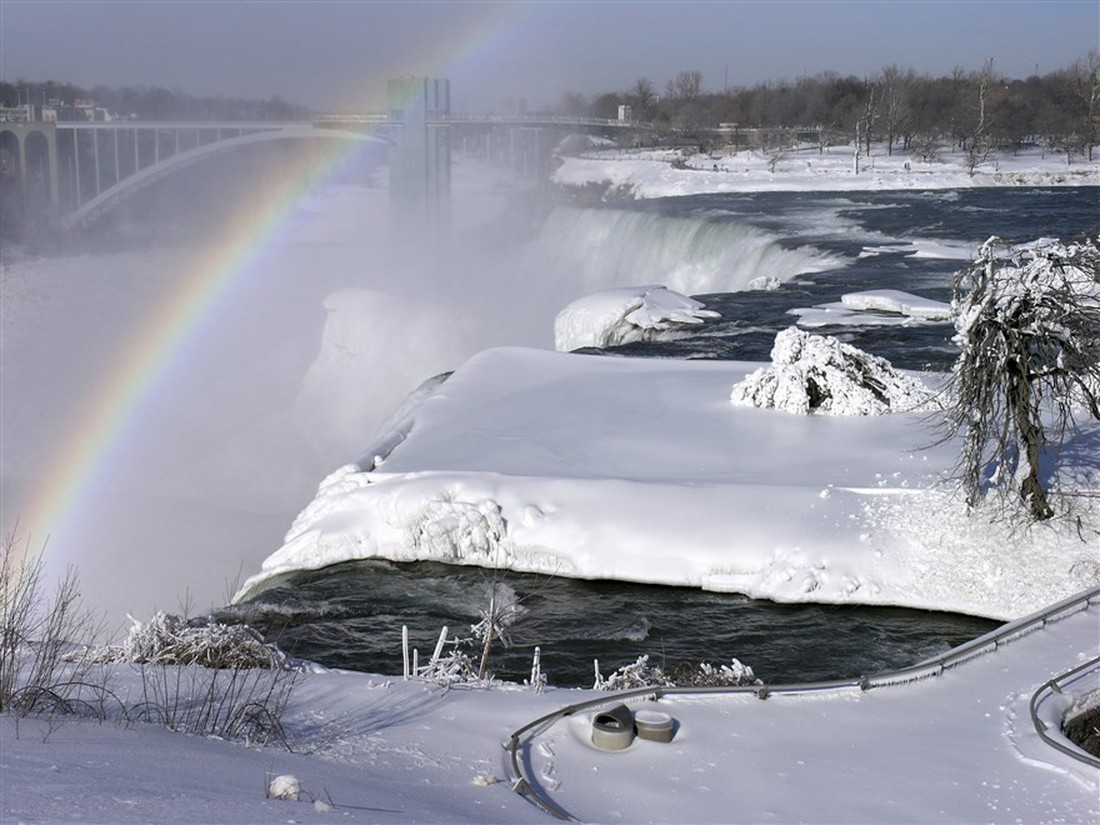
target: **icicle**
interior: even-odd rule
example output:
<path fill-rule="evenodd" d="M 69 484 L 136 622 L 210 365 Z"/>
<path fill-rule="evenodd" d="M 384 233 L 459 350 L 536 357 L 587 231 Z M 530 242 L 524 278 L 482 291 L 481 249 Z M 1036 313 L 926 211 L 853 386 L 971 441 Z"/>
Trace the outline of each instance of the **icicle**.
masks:
<path fill-rule="evenodd" d="M 534 649 L 532 665 L 530 677 L 530 685 L 534 688 L 537 693 L 541 693 L 545 685 L 545 678 L 542 673 L 541 668 L 541 648 L 537 645 Z"/>
<path fill-rule="evenodd" d="M 447 626 L 443 626 L 430 662 L 429 667 L 434 669 L 437 664 L 442 652 L 443 647 L 445 643 L 449 628 Z"/>
<path fill-rule="evenodd" d="M 404 624 L 402 627 L 402 641 L 403 663 L 403 676 L 406 681 L 410 678 L 409 645 L 408 628 Z"/>

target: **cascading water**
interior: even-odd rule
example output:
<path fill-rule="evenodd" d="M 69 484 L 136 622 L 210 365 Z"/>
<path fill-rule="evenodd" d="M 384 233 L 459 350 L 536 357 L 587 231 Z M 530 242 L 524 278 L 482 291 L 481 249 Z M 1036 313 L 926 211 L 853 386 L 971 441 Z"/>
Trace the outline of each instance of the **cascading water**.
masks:
<path fill-rule="evenodd" d="M 528 256 L 543 270 L 574 281 L 578 295 L 609 288 L 659 283 L 684 294 L 735 292 L 758 287 L 762 278 L 778 284 L 799 275 L 831 269 L 843 264 L 841 259 L 810 246 L 784 245 L 780 236 L 749 224 L 729 214 L 709 211 L 675 216 L 648 209 L 558 207 L 550 214 Z"/>

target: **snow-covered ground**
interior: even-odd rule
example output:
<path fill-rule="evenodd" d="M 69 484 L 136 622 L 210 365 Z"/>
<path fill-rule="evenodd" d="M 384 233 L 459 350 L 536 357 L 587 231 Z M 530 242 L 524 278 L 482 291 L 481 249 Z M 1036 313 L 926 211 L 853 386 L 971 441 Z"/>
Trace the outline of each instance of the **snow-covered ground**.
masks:
<path fill-rule="evenodd" d="M 389 367 L 411 384 L 466 360 L 448 383 L 430 390 L 358 461 L 330 474 L 262 575 L 370 553 L 525 566 L 562 573 L 680 582 L 779 598 L 920 605 L 1010 617 L 1023 615 L 1097 581 L 1096 513 L 1083 504 L 1069 516 L 1027 531 L 965 518 L 951 489 L 935 483 L 950 461 L 950 446 L 918 450 L 935 439 L 914 413 L 848 419 L 734 407 L 731 387 L 762 364 L 647 363 L 520 348 L 480 349 L 497 341 L 456 324 L 460 341 Z M 1029 697 L 1044 682 L 1098 654 L 1096 606 L 933 679 L 899 687 L 795 697 L 664 700 L 680 725 L 675 741 L 607 755 L 585 743 L 584 718 L 557 724 L 530 746 L 530 766 L 544 790 L 587 821 L 1097 821 L 1097 772 L 1039 741 L 1026 710 Z M 73 530 L 98 511 L 113 527 L 82 553 L 70 534 L 61 561 L 77 563 L 112 604 L 142 600 L 168 580 L 182 600 L 195 577 L 208 598 L 218 572 L 254 574 L 266 549 L 256 547 L 327 469 L 356 458 L 385 411 L 355 412 L 376 393 L 366 352 L 463 316 L 452 308 L 426 308 L 395 273 L 371 266 L 372 298 L 326 269 L 372 257 L 369 244 L 340 240 L 340 227 L 360 232 L 362 209 L 345 190 L 316 196 L 296 225 L 302 245 L 282 241 L 262 262 L 261 275 L 293 287 L 274 300 L 259 281 L 240 290 L 224 312 L 230 332 L 205 332 L 212 352 L 176 372 L 177 388 L 147 400 L 145 431 L 114 457 L 127 472 L 96 491 Z M 526 721 L 590 695 L 584 691 L 437 687 L 365 674 L 314 672 L 298 685 L 285 723 L 297 755 L 166 733 L 157 727 L 0 719 L 0 819 L 15 822 L 549 821 L 507 786 L 501 742 Z M 130 274 L 90 276 L 103 261 L 29 261 L 6 266 L 3 278 L 5 418 L 4 478 L 6 503 L 37 479 L 35 462 L 89 391 L 89 378 L 128 338 L 123 328 L 174 274 L 168 268 L 136 278 L 151 259 L 122 255 L 112 261 Z M 836 189 L 1100 183 L 1097 169 L 1051 157 L 1002 158 L 980 178 L 949 162 L 918 170 L 915 160 L 875 155 L 853 176 L 850 150 L 781 159 L 772 174 L 766 158 L 697 159 L 704 169 L 675 170 L 664 160 L 623 155 L 565 162 L 558 181 L 627 183 L 638 196 L 755 189 Z M 1070 484 L 1095 490 L 1099 431 L 1094 426 L 1069 450 Z M 307 791 L 299 802 L 265 799 L 266 779 L 294 773 Z M 134 674 L 116 665 L 119 694 L 137 690 Z M 138 508 L 142 529 L 130 532 L 120 520 Z"/>
<path fill-rule="evenodd" d="M 623 751 L 601 751 L 590 741 L 594 711 L 579 712 L 523 737 L 519 753 L 526 777 L 540 793 L 582 821 L 729 823 L 734 822 L 1049 822 L 1088 823 L 1100 818 L 1100 773 L 1040 740 L 1028 710 L 1031 697 L 1046 681 L 1097 655 L 1097 601 L 1086 609 L 1035 630 L 932 678 L 864 691 L 852 687 L 804 694 L 681 696 L 630 704 L 635 709 L 658 709 L 676 720 L 671 743 L 637 740 Z M 0 820 L 5 822 L 324 823 L 554 822 L 513 790 L 505 744 L 516 730 L 564 706 L 601 696 L 616 705 L 615 694 L 509 686 L 449 688 L 349 672 L 319 671 L 302 676 L 284 719 L 295 753 L 178 734 L 154 726 L 74 721 L 47 722 L 0 717 Z M 1039 709 L 1055 740 L 1067 744 L 1056 728 L 1061 713 L 1082 695 L 1100 690 L 1095 669 Z M 266 798 L 272 778 L 297 778 L 302 791 L 297 801 Z M 110 686 L 121 695 L 139 696 L 135 673 L 118 666 Z"/>
<path fill-rule="evenodd" d="M 1090 162 L 1076 155 L 1067 163 L 1066 156 L 1038 148 L 1025 149 L 1016 154 L 993 154 L 971 174 L 961 152 L 942 149 L 935 161 L 923 161 L 897 148 L 888 155 L 884 144 L 873 144 L 871 154 L 860 156 L 858 174 L 852 146 L 803 147 L 780 154 L 747 149 L 734 154 L 722 151 L 684 156 L 680 150 L 594 150 L 579 157 L 566 157 L 554 174 L 554 180 L 563 186 L 580 187 L 600 185 L 615 197 L 653 198 L 708 193 L 764 191 L 830 191 L 939 189 L 1002 186 L 1092 186 L 1100 184 L 1100 162 Z"/>

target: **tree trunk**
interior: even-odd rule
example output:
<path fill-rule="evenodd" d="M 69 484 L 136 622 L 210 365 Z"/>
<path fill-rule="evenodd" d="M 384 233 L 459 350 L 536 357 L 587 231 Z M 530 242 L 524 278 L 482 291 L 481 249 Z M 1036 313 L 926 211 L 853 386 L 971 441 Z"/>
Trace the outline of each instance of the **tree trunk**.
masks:
<path fill-rule="evenodd" d="M 1021 499 L 1027 504 L 1034 521 L 1047 520 L 1054 514 L 1039 480 L 1040 449 L 1042 440 L 1042 424 L 1032 419 L 1030 406 L 1031 384 L 1028 376 L 1021 374 L 1023 368 L 1010 369 L 1011 375 L 1007 388 L 1007 404 L 1013 415 L 1019 450 L 1018 462 L 1026 461 L 1027 473 L 1018 479 Z"/>

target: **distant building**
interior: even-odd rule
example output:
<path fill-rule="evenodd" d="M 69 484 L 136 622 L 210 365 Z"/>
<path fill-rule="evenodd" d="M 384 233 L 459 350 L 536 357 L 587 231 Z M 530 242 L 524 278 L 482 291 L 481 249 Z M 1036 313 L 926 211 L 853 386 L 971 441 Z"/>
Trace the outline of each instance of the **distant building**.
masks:
<path fill-rule="evenodd" d="M 630 105 L 618 105 L 618 121 L 624 123 L 632 121 L 632 109 Z"/>
<path fill-rule="evenodd" d="M 27 104 L 21 106 L 0 108 L 0 121 L 5 122 L 33 122 L 34 118 L 33 107 Z"/>

